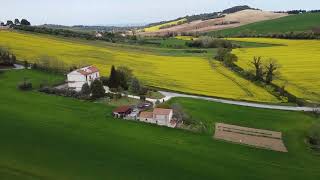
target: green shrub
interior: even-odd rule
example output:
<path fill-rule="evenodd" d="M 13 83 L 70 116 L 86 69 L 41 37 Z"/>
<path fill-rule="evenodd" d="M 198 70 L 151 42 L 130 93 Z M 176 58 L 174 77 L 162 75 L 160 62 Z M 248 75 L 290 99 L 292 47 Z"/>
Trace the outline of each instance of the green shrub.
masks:
<path fill-rule="evenodd" d="M 24 81 L 19 83 L 18 85 L 18 89 L 25 91 L 32 90 L 32 83 L 31 82 L 27 82 L 25 79 Z"/>
<path fill-rule="evenodd" d="M 314 124 L 310 129 L 308 133 L 308 141 L 312 146 L 314 148 L 320 150 L 320 122 L 318 122 Z"/>

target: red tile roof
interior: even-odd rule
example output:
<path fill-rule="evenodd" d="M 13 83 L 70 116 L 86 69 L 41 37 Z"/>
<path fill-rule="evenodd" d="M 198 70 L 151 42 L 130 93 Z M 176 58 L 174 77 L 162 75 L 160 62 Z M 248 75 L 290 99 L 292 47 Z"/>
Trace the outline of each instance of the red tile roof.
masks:
<path fill-rule="evenodd" d="M 153 114 L 158 115 L 169 115 L 172 111 L 172 109 L 167 109 L 159 108 L 155 108 L 153 112 Z"/>
<path fill-rule="evenodd" d="M 80 73 L 83 75 L 87 75 L 92 74 L 100 71 L 95 67 L 93 66 L 90 66 L 82 68 L 76 71 Z"/>
<path fill-rule="evenodd" d="M 113 109 L 113 113 L 125 113 L 131 110 L 132 108 L 129 106 L 121 106 L 119 107 L 114 110 Z"/>

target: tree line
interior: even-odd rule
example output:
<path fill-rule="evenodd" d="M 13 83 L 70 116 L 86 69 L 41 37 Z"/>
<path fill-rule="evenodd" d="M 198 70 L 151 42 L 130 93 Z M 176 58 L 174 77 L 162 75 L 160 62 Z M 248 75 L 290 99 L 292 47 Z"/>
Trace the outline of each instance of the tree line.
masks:
<path fill-rule="evenodd" d="M 320 39 L 320 31 L 319 29 L 320 27 L 315 27 L 308 31 L 298 31 L 292 32 L 276 33 L 258 34 L 256 33 L 258 32 L 248 30 L 237 33 L 239 34 L 233 35 L 214 34 L 213 37 L 223 38 L 232 37 L 244 38 L 248 37 L 259 38 L 269 38 L 288 39 Z"/>
<path fill-rule="evenodd" d="M 118 33 L 106 32 L 101 33 L 102 37 L 96 37 L 95 34 L 87 32 L 81 32 L 72 30 L 64 29 L 50 28 L 42 26 L 14 26 L 15 29 L 25 31 L 39 33 L 65 37 L 78 38 L 89 40 L 101 40 L 114 43 L 119 42 L 124 42 L 128 40 L 134 40 L 134 37 L 130 37 L 130 39 L 127 38 L 122 36 Z"/>
<path fill-rule="evenodd" d="M 229 49 L 236 48 L 240 47 L 238 45 L 234 44 L 230 41 L 222 39 L 221 39 L 216 38 L 205 36 L 194 40 L 186 42 L 186 46 L 190 47 L 201 48 L 227 48 Z"/>
<path fill-rule="evenodd" d="M 30 26 L 31 24 L 28 20 L 24 19 L 23 18 L 20 22 L 20 20 L 16 18 L 14 21 L 10 20 L 6 20 L 8 21 L 6 23 L 2 22 L 1 21 L 1 26 L 11 26 L 9 27 L 16 26 Z"/>
<path fill-rule="evenodd" d="M 13 66 L 16 62 L 17 60 L 15 55 L 4 49 L 0 48 L 0 65 L 3 66 Z"/>

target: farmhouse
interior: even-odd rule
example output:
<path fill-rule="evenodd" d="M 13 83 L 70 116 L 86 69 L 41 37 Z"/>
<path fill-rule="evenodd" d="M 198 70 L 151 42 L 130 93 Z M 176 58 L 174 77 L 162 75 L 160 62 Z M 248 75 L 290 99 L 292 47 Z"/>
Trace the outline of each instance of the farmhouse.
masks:
<path fill-rule="evenodd" d="M 173 119 L 173 110 L 171 109 L 156 108 L 152 111 L 154 112 L 141 112 L 139 118 L 140 121 L 150 123 L 156 124 L 162 126 L 166 126 L 174 128 L 176 126 L 176 122 Z"/>
<path fill-rule="evenodd" d="M 75 70 L 71 72 L 67 75 L 68 87 L 77 91 L 81 91 L 82 87 L 85 83 L 88 83 L 89 85 L 96 79 L 100 77 L 100 75 L 99 71 L 96 67 L 92 66 L 88 66 L 80 69 Z"/>

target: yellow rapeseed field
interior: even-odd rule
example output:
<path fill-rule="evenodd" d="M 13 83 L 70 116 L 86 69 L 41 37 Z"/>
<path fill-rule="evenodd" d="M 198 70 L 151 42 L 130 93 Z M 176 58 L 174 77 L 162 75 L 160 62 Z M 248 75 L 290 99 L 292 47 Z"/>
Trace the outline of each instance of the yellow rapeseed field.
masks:
<path fill-rule="evenodd" d="M 134 50 L 134 46 L 127 48 L 112 46 L 106 43 L 95 44 L 90 41 L 83 42 L 83 41 L 58 38 L 44 35 L 36 35 L 24 33 L 0 31 L 0 46 L 7 47 L 21 59 L 27 60 L 30 62 L 36 62 L 40 57 L 47 56 L 54 57 L 68 65 L 91 64 L 97 66 L 101 71 L 103 75 L 108 75 L 112 65 L 118 66 L 123 65 L 127 66 L 133 70 L 135 75 L 146 84 L 158 87 L 195 94 L 253 101 L 272 102 L 278 102 L 278 100 L 264 89 L 257 86 L 244 79 L 239 77 L 216 62 L 211 65 L 207 59 L 199 57 L 188 57 L 162 56 L 139 50 Z"/>
<path fill-rule="evenodd" d="M 244 68 L 248 69 L 252 69 L 249 64 L 254 56 L 260 56 L 267 60 L 267 59 L 271 58 L 276 59 L 281 66 L 280 73 L 280 77 L 275 82 L 279 85 L 284 85 L 288 91 L 301 98 L 303 98 L 312 102 L 320 102 L 320 40 L 289 40 L 279 39 L 257 38 L 232 38 L 233 40 L 249 42 L 267 43 L 274 44 L 278 44 L 283 46 L 278 46 L 255 48 L 251 48 L 237 49 L 233 51 L 239 58 L 238 65 Z"/>
<path fill-rule="evenodd" d="M 170 22 L 158 25 L 149 27 L 144 29 L 145 32 L 152 32 L 160 30 L 161 27 L 172 25 L 177 25 L 178 23 L 182 23 L 187 21 L 187 19 L 185 18 L 183 19 L 182 19 L 175 21 Z"/>

